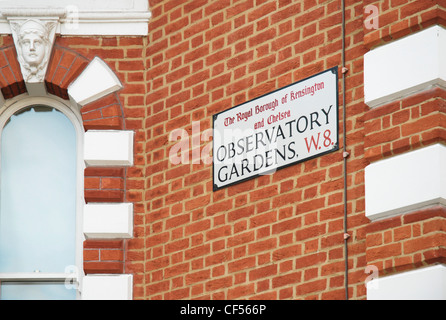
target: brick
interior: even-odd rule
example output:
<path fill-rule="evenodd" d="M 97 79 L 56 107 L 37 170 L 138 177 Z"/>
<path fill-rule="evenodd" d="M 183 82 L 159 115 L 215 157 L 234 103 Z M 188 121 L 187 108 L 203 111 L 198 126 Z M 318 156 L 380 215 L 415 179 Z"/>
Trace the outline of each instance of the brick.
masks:
<path fill-rule="evenodd" d="M 436 248 L 442 246 L 446 243 L 446 234 L 442 233 L 444 234 L 434 234 L 409 240 L 403 243 L 404 253 L 412 253 L 418 251 L 432 248 Z"/>
<path fill-rule="evenodd" d="M 272 287 L 275 288 L 301 282 L 302 273 L 303 272 L 299 271 L 293 273 L 276 277 L 272 279 Z"/>
<path fill-rule="evenodd" d="M 208 291 L 213 291 L 223 289 L 231 286 L 232 284 L 232 277 L 228 276 L 227 277 L 214 279 L 207 282 L 206 282 L 205 286 L 205 290 Z"/>
<path fill-rule="evenodd" d="M 84 250 L 83 253 L 84 261 L 98 261 L 99 259 L 99 250 Z"/>
<path fill-rule="evenodd" d="M 228 264 L 228 271 L 232 272 L 230 273 L 237 272 L 247 269 L 251 269 L 256 266 L 256 261 L 255 257 L 247 257 L 249 258 L 245 258 L 237 260 Z"/>
<path fill-rule="evenodd" d="M 324 291 L 327 285 L 326 280 L 324 279 L 319 279 L 321 280 L 317 280 L 310 282 L 306 283 L 296 286 L 296 290 L 297 294 L 302 295 L 308 294 L 314 292 L 320 291 Z"/>
<path fill-rule="evenodd" d="M 367 250 L 367 257 L 368 261 L 373 261 L 387 258 L 395 256 L 402 254 L 402 250 L 401 245 L 400 243 L 391 243 L 393 244 L 384 245 L 376 248 L 372 248 Z"/>
<path fill-rule="evenodd" d="M 123 259 L 123 251 L 121 250 L 104 250 L 106 249 L 100 251 L 100 253 L 101 261 L 112 260 L 122 261 Z"/>
<path fill-rule="evenodd" d="M 84 270 L 85 274 L 101 274 L 105 273 L 114 274 L 119 274 L 123 273 L 123 263 L 121 262 L 86 262 L 88 261 L 84 262 Z"/>

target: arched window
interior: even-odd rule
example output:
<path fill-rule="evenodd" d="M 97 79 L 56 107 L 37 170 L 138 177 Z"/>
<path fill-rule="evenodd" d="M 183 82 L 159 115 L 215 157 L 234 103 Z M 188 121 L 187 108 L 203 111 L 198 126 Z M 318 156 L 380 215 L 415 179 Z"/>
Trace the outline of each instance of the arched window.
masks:
<path fill-rule="evenodd" d="M 78 173 L 79 169 L 76 128 L 68 117 L 56 108 L 38 104 L 19 109 L 5 121 L 1 129 L 0 146 L 0 299 L 74 299 L 79 296 L 76 283 L 79 279 L 73 275 L 75 282 L 71 281 L 70 273 L 79 270 L 81 255 L 79 236 L 78 206 Z"/>

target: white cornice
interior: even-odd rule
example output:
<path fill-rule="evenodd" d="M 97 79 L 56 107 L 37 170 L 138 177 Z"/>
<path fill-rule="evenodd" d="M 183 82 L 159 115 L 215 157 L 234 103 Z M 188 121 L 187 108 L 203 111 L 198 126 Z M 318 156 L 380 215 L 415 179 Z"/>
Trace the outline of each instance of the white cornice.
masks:
<path fill-rule="evenodd" d="M 0 6 L 0 11 L 3 18 L 24 17 L 49 17 L 47 16 L 56 17 L 62 17 L 66 15 L 66 10 L 61 8 L 46 9 L 40 8 L 1 8 Z"/>
<path fill-rule="evenodd" d="M 72 4 L 62 7 L 63 3 L 52 2 L 48 0 L 39 7 L 39 4 L 33 3 L 31 8 L 25 7 L 19 0 L 17 6 L 12 7 L 4 2 L 0 1 L 0 34 L 12 34 L 9 22 L 11 19 L 33 17 L 33 18 L 54 17 L 59 20 L 59 25 L 57 30 L 57 34 L 66 35 L 91 35 L 106 36 L 110 35 L 144 36 L 148 34 L 148 23 L 151 16 L 151 12 L 145 4 L 148 1 L 137 0 L 131 1 L 113 0 L 105 2 L 108 7 L 104 8 L 100 8 L 96 1 L 93 6 L 89 0 L 73 0 Z"/>

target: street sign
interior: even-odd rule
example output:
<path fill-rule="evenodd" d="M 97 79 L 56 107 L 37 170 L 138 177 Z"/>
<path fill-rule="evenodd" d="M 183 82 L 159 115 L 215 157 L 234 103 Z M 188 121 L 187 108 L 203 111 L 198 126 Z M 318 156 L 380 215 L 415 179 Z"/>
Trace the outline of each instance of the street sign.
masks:
<path fill-rule="evenodd" d="M 338 75 L 337 66 L 325 71 L 217 114 L 213 118 L 213 171 L 214 191 L 262 175 L 271 174 L 280 169 L 310 159 L 338 150 Z"/>

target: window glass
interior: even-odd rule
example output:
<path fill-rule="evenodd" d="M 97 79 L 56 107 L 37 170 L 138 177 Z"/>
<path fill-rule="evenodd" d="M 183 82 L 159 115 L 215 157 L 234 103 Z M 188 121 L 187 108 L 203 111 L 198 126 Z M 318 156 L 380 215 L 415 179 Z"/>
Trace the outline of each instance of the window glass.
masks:
<path fill-rule="evenodd" d="M 3 282 L 1 288 L 1 294 L 2 300 L 74 300 L 76 297 L 76 290 L 73 290 L 66 287 L 64 283 L 42 283 L 20 282 Z"/>
<path fill-rule="evenodd" d="M 0 272 L 64 272 L 67 266 L 75 265 L 76 177 L 76 139 L 74 127 L 65 115 L 53 108 L 37 106 L 20 111 L 12 116 L 3 129 L 1 137 L 0 214 Z M 11 285 L 8 290 L 12 292 L 23 285 Z M 6 289 L 7 283 L 2 283 L 2 291 Z M 32 286 L 33 290 L 38 287 Z"/>

